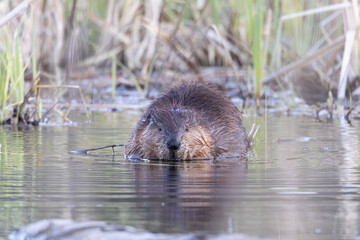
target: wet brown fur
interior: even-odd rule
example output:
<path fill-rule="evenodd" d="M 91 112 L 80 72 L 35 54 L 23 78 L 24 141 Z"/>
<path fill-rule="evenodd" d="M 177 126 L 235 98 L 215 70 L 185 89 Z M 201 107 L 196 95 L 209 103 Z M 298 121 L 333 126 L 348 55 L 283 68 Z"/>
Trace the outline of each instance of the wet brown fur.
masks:
<path fill-rule="evenodd" d="M 125 148 L 125 155 L 130 158 L 167 159 L 173 158 L 180 159 L 209 158 L 214 158 L 224 156 L 240 156 L 244 154 L 248 147 L 248 142 L 245 129 L 242 124 L 241 117 L 241 113 L 231 101 L 225 97 L 223 93 L 208 85 L 197 83 L 186 83 L 174 88 L 152 102 L 137 123 Z M 171 150 L 167 146 L 168 141 L 179 143 L 179 149 L 175 151 Z"/>

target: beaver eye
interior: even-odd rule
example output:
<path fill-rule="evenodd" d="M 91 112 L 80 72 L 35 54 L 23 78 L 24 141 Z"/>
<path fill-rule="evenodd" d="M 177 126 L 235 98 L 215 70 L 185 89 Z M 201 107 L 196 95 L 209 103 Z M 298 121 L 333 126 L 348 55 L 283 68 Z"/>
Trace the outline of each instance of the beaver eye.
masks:
<path fill-rule="evenodd" d="M 189 130 L 188 126 L 187 128 L 186 126 L 185 131 L 188 132 Z"/>
<path fill-rule="evenodd" d="M 161 133 L 162 130 L 163 129 L 159 127 L 158 129 Z"/>

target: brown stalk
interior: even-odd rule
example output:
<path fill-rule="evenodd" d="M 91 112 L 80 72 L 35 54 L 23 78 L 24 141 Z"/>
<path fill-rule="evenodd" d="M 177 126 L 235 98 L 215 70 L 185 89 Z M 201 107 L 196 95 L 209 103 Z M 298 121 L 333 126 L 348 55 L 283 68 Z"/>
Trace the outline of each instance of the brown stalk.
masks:
<path fill-rule="evenodd" d="M 65 88 L 76 89 L 78 90 L 83 104 L 83 108 L 85 109 L 86 113 L 88 119 L 90 119 L 90 114 L 89 116 L 88 108 L 86 103 L 85 98 L 80 87 L 81 86 L 67 85 L 38 85 L 37 88 Z"/>
<path fill-rule="evenodd" d="M 121 46 L 117 46 L 119 47 L 114 47 L 114 48 L 99 55 L 90 57 L 86 59 L 81 63 L 75 65 L 76 67 L 80 67 L 80 68 L 97 64 L 101 62 L 111 58 L 114 55 L 116 55 L 121 52 L 122 49 L 123 51 L 123 47 Z"/>
<path fill-rule="evenodd" d="M 65 81 L 66 83 L 69 79 L 70 68 L 71 54 L 71 37 L 73 26 L 73 24 L 77 0 L 73 0 L 73 3 L 66 31 L 66 44 L 65 42 L 66 50 L 66 55 L 67 53 L 66 62 L 66 74 Z"/>
<path fill-rule="evenodd" d="M 263 84 L 267 84 L 271 82 L 277 78 L 282 76 L 292 71 L 302 67 L 314 60 L 322 56 L 331 52 L 339 50 L 340 48 L 344 46 L 345 41 L 345 37 L 343 36 L 338 39 L 334 41 L 330 44 L 318 50 L 312 54 L 308 56 L 305 56 L 296 61 L 289 64 L 281 68 L 280 69 L 264 78 L 263 83 Z"/>
<path fill-rule="evenodd" d="M 345 116 L 345 120 L 346 119 L 348 123 L 351 123 L 350 118 L 350 116 L 352 112 L 360 103 L 360 101 L 358 101 L 354 106 L 349 109 Z"/>
<path fill-rule="evenodd" d="M 72 106 L 72 104 L 70 103 L 68 103 L 67 108 L 67 110 L 64 115 L 64 118 L 68 119 L 68 116 L 71 110 Z"/>
<path fill-rule="evenodd" d="M 70 122 L 72 121 L 60 111 L 54 108 L 53 111 L 59 115 L 66 121 Z"/>
<path fill-rule="evenodd" d="M 46 117 L 54 108 L 57 104 L 59 102 L 57 101 L 53 103 L 48 109 L 46 113 L 42 115 L 41 120 L 40 118 L 39 122 L 42 122 Z"/>
<path fill-rule="evenodd" d="M 208 39 L 211 40 L 225 48 L 236 56 L 240 59 L 240 55 L 242 55 L 242 53 L 240 49 L 229 41 L 223 37 L 219 36 L 216 31 L 210 31 L 210 28 L 205 34 Z M 246 48 L 244 48 L 244 51 L 249 55 L 251 55 L 251 52 Z"/>
<path fill-rule="evenodd" d="M 112 103 L 100 103 L 98 104 L 87 104 L 88 109 L 89 108 L 102 109 L 142 109 L 147 106 L 145 105 L 147 104 L 142 104 L 136 105 L 132 104 Z M 72 109 L 83 109 L 83 104 L 78 104 L 75 103 L 71 104 Z M 68 105 L 69 104 L 61 103 L 56 103 L 56 106 L 60 108 L 67 107 Z M 51 104 L 43 103 L 43 107 L 46 108 L 52 108 L 54 104 Z"/>
<path fill-rule="evenodd" d="M 95 73 L 93 69 L 88 69 L 86 70 L 80 72 L 82 73 L 74 72 L 70 72 L 70 79 L 80 79 L 80 80 L 84 79 L 93 78 L 95 75 Z M 40 77 L 44 77 L 50 79 L 56 80 L 57 78 L 57 76 L 51 73 L 43 71 L 42 71 L 38 73 Z M 65 77 L 65 74 L 61 74 L 60 77 L 63 78 Z M 82 67 L 84 65 L 77 65 L 74 67 L 78 67 L 78 66 Z"/>
<path fill-rule="evenodd" d="M 221 35 L 219 30 L 218 29 L 214 24 L 212 27 L 212 28 L 215 32 L 217 37 L 218 37 L 223 48 L 225 52 L 226 57 L 227 57 L 229 62 L 230 62 L 231 67 L 232 67 L 235 74 L 235 78 L 237 82 L 241 81 L 238 75 L 238 67 L 233 60 L 231 56 L 229 47 L 231 47 L 231 44 L 230 46 Z"/>
<path fill-rule="evenodd" d="M 0 19 L 0 28 L 12 19 L 16 17 L 24 11 L 34 0 L 25 0 L 16 7 L 5 16 Z"/>
<path fill-rule="evenodd" d="M 185 51 L 182 48 L 182 47 L 175 43 L 169 36 L 162 32 L 160 30 L 158 27 L 153 25 L 148 19 L 144 18 L 141 20 L 143 20 L 144 26 L 148 29 L 153 31 L 157 33 L 157 36 L 168 44 L 175 53 L 179 56 L 198 77 L 200 82 L 204 82 L 204 81 L 196 64 L 189 59 L 186 55 Z"/>
<path fill-rule="evenodd" d="M 28 92 L 24 98 L 24 99 L 21 105 L 20 106 L 19 110 L 19 114 L 21 114 L 25 105 L 27 104 L 30 97 L 31 96 L 32 96 L 35 91 L 36 87 L 37 88 L 40 81 L 39 73 L 38 75 L 37 73 L 36 80 L 35 79 L 34 84 L 30 90 Z"/>
<path fill-rule="evenodd" d="M 130 41 L 129 37 L 125 35 L 120 32 L 119 31 L 117 27 L 110 25 L 105 21 L 94 14 L 90 12 L 85 10 L 81 10 L 84 14 L 86 16 L 93 22 L 101 28 L 106 31 L 107 31 L 117 38 L 126 45 L 127 45 L 131 42 Z"/>

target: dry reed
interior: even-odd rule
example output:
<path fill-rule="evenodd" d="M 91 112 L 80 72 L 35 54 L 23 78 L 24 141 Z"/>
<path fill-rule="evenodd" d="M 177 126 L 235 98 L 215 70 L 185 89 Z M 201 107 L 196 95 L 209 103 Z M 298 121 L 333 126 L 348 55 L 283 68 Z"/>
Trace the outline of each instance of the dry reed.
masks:
<path fill-rule="evenodd" d="M 182 80 L 185 75 L 191 73 L 199 79 L 203 79 L 203 68 L 221 66 L 225 77 L 229 68 L 233 73 L 232 80 L 239 84 L 243 83 L 259 100 L 262 95 L 262 83 L 269 84 L 273 78 L 291 85 L 291 78 L 308 65 L 320 75 L 325 82 L 324 86 L 331 84 L 338 90 L 338 97 L 344 98 L 346 86 L 352 83 L 360 68 L 358 59 L 359 47 L 359 14 L 358 1 L 323 0 L 319 1 L 247 1 L 247 5 L 242 1 L 199 0 L 195 1 L 155 0 L 142 1 L 88 0 L 47 1 L 43 0 L 15 0 L 0 2 L 0 15 L 6 16 L 0 19 L 0 32 L 11 37 L 20 27 L 19 43 L 27 77 L 32 74 L 35 82 L 36 71 L 47 72 L 55 76 L 55 85 L 66 84 L 68 78 L 72 78 L 74 73 L 85 78 L 88 71 L 104 69 L 113 74 L 110 83 L 115 87 L 117 72 L 126 72 L 141 94 L 145 96 L 149 86 L 166 86 L 173 80 Z M 4 54 L 6 46 L 2 40 L 0 44 L 0 54 Z M 249 71 L 249 76 L 244 76 L 243 71 Z M 252 76 L 256 76 L 256 81 L 251 82 Z M 270 9 L 266 18 L 265 9 Z M 151 73 L 157 73 L 151 78 Z"/>

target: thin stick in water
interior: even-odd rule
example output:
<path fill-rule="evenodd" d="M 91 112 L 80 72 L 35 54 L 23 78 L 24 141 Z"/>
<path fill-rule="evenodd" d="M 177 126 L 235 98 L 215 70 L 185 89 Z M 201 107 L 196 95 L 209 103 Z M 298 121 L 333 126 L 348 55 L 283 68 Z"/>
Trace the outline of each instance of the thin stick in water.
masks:
<path fill-rule="evenodd" d="M 114 148 L 115 147 L 124 146 L 124 144 L 115 144 L 113 145 L 108 145 L 100 147 L 94 148 L 84 149 L 80 150 L 76 150 L 70 151 L 71 153 L 78 154 L 83 154 L 85 155 L 89 153 L 87 152 L 99 150 L 101 149 L 110 148 L 111 146 L 113 153 L 114 156 L 116 154 Z"/>

